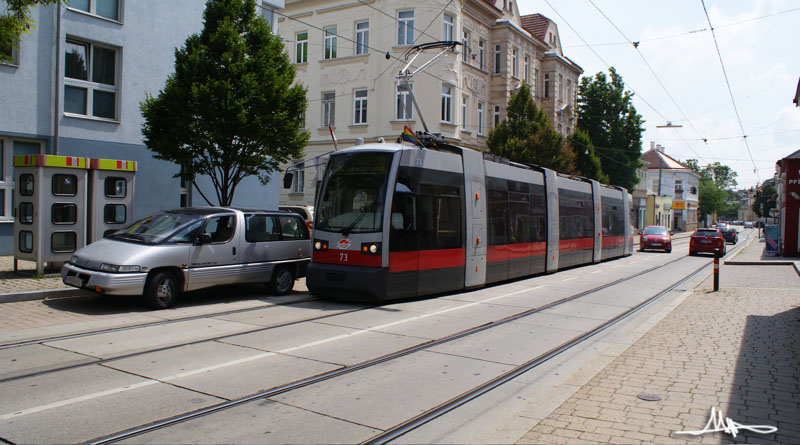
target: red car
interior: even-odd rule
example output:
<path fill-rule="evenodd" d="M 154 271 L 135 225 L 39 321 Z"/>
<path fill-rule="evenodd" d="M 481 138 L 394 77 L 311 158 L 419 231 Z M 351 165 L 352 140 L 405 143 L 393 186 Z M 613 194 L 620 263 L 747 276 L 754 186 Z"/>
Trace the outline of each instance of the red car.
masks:
<path fill-rule="evenodd" d="M 640 240 L 639 251 L 643 251 L 646 249 L 653 249 L 662 250 L 669 254 L 672 249 L 671 237 L 669 231 L 663 226 L 646 226 L 640 234 Z"/>
<path fill-rule="evenodd" d="M 722 254 L 723 257 L 726 253 L 726 241 L 719 229 L 713 228 L 703 228 L 695 230 L 691 237 L 689 247 L 689 254 L 693 256 L 700 252 L 711 253 L 718 249 Z"/>

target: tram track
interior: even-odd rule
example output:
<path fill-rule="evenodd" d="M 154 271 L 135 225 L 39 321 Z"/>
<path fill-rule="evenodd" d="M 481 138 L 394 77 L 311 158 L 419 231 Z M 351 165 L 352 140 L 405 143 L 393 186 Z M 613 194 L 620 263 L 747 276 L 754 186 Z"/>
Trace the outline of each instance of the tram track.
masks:
<path fill-rule="evenodd" d="M 233 408 L 256 400 L 269 398 L 394 360 L 429 348 L 457 340 L 581 298 L 652 272 L 689 257 L 683 256 L 588 290 L 583 291 L 513 315 L 407 348 L 353 365 L 343 367 L 311 377 L 282 385 L 241 398 L 225 402 L 153 423 L 96 439 L 93 444 L 111 443 L 172 426 L 186 421 Z M 585 341 L 631 315 L 701 272 L 710 265 L 704 264 L 686 277 L 671 285 L 639 304 L 597 327 L 570 340 L 496 378 L 458 396 L 424 413 L 385 431 L 379 435 L 367 440 L 367 443 L 383 443 L 406 433 L 472 400 L 523 373 L 540 365 L 555 356 Z M 743 243 L 735 248 L 731 253 L 742 247 Z"/>

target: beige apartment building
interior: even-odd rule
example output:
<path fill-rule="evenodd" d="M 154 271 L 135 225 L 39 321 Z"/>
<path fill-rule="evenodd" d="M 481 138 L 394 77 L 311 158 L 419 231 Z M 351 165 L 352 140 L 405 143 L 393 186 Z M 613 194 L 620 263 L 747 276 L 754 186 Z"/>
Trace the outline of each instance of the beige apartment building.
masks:
<path fill-rule="evenodd" d="M 477 150 L 486 150 L 487 133 L 504 118 L 508 97 L 523 83 L 529 84 L 537 104 L 547 112 L 555 129 L 565 135 L 574 130 L 577 82 L 582 69 L 562 54 L 556 24 L 539 14 L 521 17 L 513 0 L 287 0 L 277 20 L 276 31 L 283 39 L 297 73 L 296 81 L 308 89 L 308 106 L 305 116 L 305 128 L 312 135 L 303 157 L 290 168 L 303 173 L 295 174 L 290 189 L 281 189 L 280 204 L 313 204 L 315 187 L 322 173 L 326 154 L 336 149 L 328 127 L 334 130 L 339 149 L 353 146 L 358 142 L 396 141 L 406 125 L 415 131 L 424 128 L 407 92 L 398 88 L 397 74 L 406 63 L 404 55 L 413 45 L 446 40 L 462 42 L 455 51 L 442 57 L 412 78 L 411 85 L 430 132 L 440 133 L 452 143 Z M 437 49 L 416 58 L 415 65 L 420 66 L 437 54 Z"/>

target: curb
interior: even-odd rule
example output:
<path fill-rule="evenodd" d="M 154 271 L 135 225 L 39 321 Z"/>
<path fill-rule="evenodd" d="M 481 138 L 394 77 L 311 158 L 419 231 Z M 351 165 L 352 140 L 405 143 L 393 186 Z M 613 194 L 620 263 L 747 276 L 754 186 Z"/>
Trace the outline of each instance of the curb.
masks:
<path fill-rule="evenodd" d="M 77 289 L 54 289 L 50 290 L 42 290 L 26 291 L 14 293 L 8 293 L 0 294 L 0 304 L 5 303 L 17 302 L 35 300 L 42 300 L 50 298 L 57 298 L 76 297 L 92 295 L 92 293 L 85 290 Z"/>

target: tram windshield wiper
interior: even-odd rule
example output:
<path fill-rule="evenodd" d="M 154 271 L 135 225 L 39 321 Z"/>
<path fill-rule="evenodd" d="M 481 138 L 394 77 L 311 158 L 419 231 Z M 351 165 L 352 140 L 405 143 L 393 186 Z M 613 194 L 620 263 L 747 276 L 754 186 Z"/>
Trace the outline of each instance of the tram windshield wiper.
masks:
<path fill-rule="evenodd" d="M 372 211 L 372 207 L 375 207 L 375 202 L 363 207 L 360 212 L 353 221 L 348 227 L 342 229 L 341 232 L 345 237 L 349 236 L 349 235 L 358 223 L 362 220 L 364 216 L 370 213 L 375 213 Z"/>

